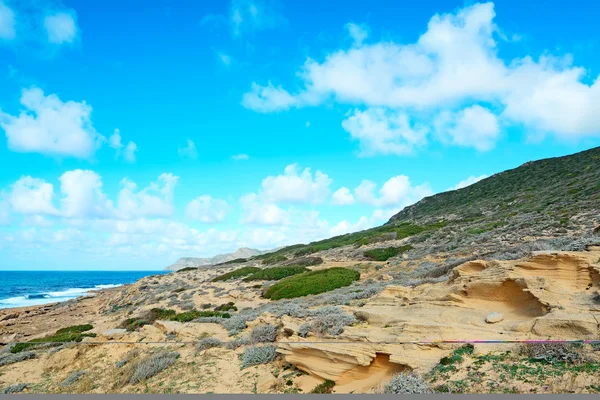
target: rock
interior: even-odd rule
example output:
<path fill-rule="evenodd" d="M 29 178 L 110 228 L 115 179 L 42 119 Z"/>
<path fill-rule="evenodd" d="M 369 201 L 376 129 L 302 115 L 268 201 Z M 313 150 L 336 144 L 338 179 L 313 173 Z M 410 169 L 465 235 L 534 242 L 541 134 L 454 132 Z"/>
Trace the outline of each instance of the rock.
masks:
<path fill-rule="evenodd" d="M 127 330 L 125 329 L 110 329 L 104 332 L 103 331 L 103 335 L 109 338 L 117 336 L 119 336 L 127 334 Z"/>
<path fill-rule="evenodd" d="M 11 319 L 15 319 L 19 317 L 19 313 L 13 313 L 9 314 L 4 316 L 5 317 L 0 318 L 0 321 L 6 321 Z"/>
<path fill-rule="evenodd" d="M 500 322 L 504 319 L 504 315 L 501 313 L 496 312 L 492 312 L 487 315 L 486 320 L 487 323 L 496 323 Z"/>

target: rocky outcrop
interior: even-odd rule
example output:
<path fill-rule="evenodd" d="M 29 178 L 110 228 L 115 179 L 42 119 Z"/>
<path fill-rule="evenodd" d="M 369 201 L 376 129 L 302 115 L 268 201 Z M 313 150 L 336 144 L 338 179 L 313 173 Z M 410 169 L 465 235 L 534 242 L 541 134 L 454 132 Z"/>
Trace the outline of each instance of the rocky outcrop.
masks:
<path fill-rule="evenodd" d="M 222 254 L 209 258 L 205 258 L 187 257 L 178 259 L 174 264 L 164 268 L 168 271 L 176 271 L 185 268 L 194 268 L 210 266 L 240 258 L 247 258 L 269 252 L 248 248 L 241 248 L 232 253 Z"/>

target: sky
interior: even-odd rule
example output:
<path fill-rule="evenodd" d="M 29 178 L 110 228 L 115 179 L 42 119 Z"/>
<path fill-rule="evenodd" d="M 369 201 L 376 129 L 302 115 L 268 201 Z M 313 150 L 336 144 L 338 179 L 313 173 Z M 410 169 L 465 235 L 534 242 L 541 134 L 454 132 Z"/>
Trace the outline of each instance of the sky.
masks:
<path fill-rule="evenodd" d="M 265 250 L 291 244 L 302 243 L 381 225 L 404 207 L 430 195 L 466 186 L 493 174 L 536 159 L 566 155 L 600 145 L 600 28 L 595 21 L 597 7 L 587 2 L 527 2 L 510 0 L 494 3 L 430 0 L 409 3 L 388 0 L 354 1 L 289 1 L 241 0 L 209 2 L 156 0 L 145 3 L 129 0 L 95 2 L 80 0 L 0 0 L 0 270 L 160 270 L 180 257 L 205 257 L 249 247 Z"/>

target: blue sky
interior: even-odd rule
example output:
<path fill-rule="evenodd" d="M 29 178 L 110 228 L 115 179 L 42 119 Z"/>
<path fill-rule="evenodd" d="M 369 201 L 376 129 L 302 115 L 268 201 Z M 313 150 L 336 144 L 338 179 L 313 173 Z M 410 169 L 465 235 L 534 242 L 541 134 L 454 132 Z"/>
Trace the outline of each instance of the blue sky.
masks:
<path fill-rule="evenodd" d="M 407 5 L 392 1 L 277 2 L 252 0 L 224 2 L 154 1 L 141 8 L 138 1 L 90 1 L 0 0 L 0 161 L 0 269 L 160 269 L 183 256 L 211 256 L 244 246 L 263 249 L 314 240 L 379 225 L 400 209 L 425 196 L 455 188 L 534 159 L 565 155 L 600 144 L 599 32 L 590 3 L 547 2 L 543 5 L 506 0 L 497 4 L 455 1 L 424 1 Z"/>

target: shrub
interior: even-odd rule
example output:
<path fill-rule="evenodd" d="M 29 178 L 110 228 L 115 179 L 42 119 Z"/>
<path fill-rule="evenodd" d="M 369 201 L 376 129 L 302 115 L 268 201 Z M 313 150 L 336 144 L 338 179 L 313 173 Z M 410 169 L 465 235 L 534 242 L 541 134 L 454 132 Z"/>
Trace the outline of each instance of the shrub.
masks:
<path fill-rule="evenodd" d="M 313 394 L 331 394 L 335 385 L 335 382 L 330 380 L 326 380 L 326 381 L 316 386 L 311 392 Z"/>
<path fill-rule="evenodd" d="M 78 381 L 86 372 L 82 370 L 79 370 L 72 373 L 65 379 L 60 383 L 60 386 L 69 386 Z"/>
<path fill-rule="evenodd" d="M 306 267 L 300 266 L 280 266 L 278 267 L 269 268 L 261 270 L 245 278 L 244 281 L 246 282 L 258 280 L 262 280 L 273 281 L 278 280 L 294 275 L 300 274 L 309 271 Z"/>
<path fill-rule="evenodd" d="M 196 350 L 199 351 L 207 350 L 208 349 L 217 347 L 221 347 L 223 343 L 218 339 L 213 337 L 208 337 L 210 338 L 205 338 L 199 341 L 198 345 L 196 346 Z"/>
<path fill-rule="evenodd" d="M 301 257 L 290 260 L 284 263 L 283 265 L 288 266 L 294 265 L 295 266 L 305 266 L 303 267 L 314 266 L 319 265 L 323 263 L 323 259 L 321 257 L 317 257 L 311 256 L 313 257 Z"/>
<path fill-rule="evenodd" d="M 262 259 L 261 263 L 264 265 L 271 265 L 284 262 L 287 261 L 287 257 L 283 255 L 279 254 L 272 254 Z"/>
<path fill-rule="evenodd" d="M 134 365 L 130 372 L 130 375 L 125 382 L 131 384 L 136 384 L 149 378 L 156 375 L 173 364 L 174 364 L 179 356 L 179 353 L 170 351 L 162 350 L 141 360 Z"/>
<path fill-rule="evenodd" d="M 384 386 L 384 394 L 428 394 L 432 392 L 427 382 L 422 378 L 416 375 L 412 374 L 400 373 L 395 376 Z"/>
<path fill-rule="evenodd" d="M 133 349 L 133 350 L 127 353 L 124 358 L 116 362 L 115 364 L 117 368 L 121 368 L 132 361 L 133 360 L 137 358 L 139 354 L 139 352 L 137 349 Z"/>
<path fill-rule="evenodd" d="M 356 271 L 339 267 L 336 267 L 328 269 L 308 272 L 281 280 L 268 288 L 262 296 L 274 300 L 286 298 L 292 298 L 321 293 L 349 285 L 360 278 L 360 273 Z"/>
<path fill-rule="evenodd" d="M 343 333 L 345 327 L 356 323 L 356 318 L 353 316 L 345 314 L 342 310 L 337 307 L 323 307 L 321 313 L 318 309 L 315 313 L 316 318 L 312 323 L 311 327 L 314 332 L 321 335 L 325 334 L 336 335 Z"/>
<path fill-rule="evenodd" d="M 23 391 L 30 384 L 24 383 L 17 383 L 19 384 L 15 384 L 5 387 L 0 393 L 1 394 L 10 394 L 19 393 Z"/>
<path fill-rule="evenodd" d="M 304 338 L 307 337 L 311 330 L 312 330 L 312 326 L 311 323 L 310 323 L 306 322 L 308 323 L 303 323 L 299 328 L 297 333 L 299 334 L 297 335 Z"/>
<path fill-rule="evenodd" d="M 252 343 L 252 342 L 248 336 L 242 336 L 234 339 L 233 341 L 227 342 L 226 347 L 229 349 L 234 350 L 242 346 L 248 345 Z"/>
<path fill-rule="evenodd" d="M 213 279 L 212 278 L 212 282 L 225 281 L 240 278 L 254 273 L 260 271 L 260 268 L 252 267 L 243 267 L 227 273 L 218 276 Z"/>
<path fill-rule="evenodd" d="M 278 328 L 276 326 L 269 324 L 264 324 L 255 327 L 251 332 L 250 336 L 251 340 L 255 343 L 261 343 L 272 342 L 276 341 L 278 332 Z"/>
<path fill-rule="evenodd" d="M 412 249 L 412 245 L 406 245 L 401 247 L 397 247 L 377 248 L 365 251 L 363 254 L 366 258 L 376 261 L 385 261 L 402 253 L 411 249 Z"/>
<path fill-rule="evenodd" d="M 277 356 L 276 347 L 272 345 L 267 345 L 265 346 L 254 346 L 246 348 L 244 352 L 241 357 L 241 370 L 251 366 L 268 363 L 274 360 Z"/>
<path fill-rule="evenodd" d="M 0 367 L 7 365 L 12 364 L 31 359 L 36 358 L 36 353 L 32 351 L 23 352 L 16 354 L 11 354 L 11 353 L 4 355 L 0 356 Z"/>
<path fill-rule="evenodd" d="M 248 259 L 244 258 L 239 258 L 235 259 L 217 264 L 215 265 L 228 265 L 233 264 L 244 263 L 248 261 Z"/>
<path fill-rule="evenodd" d="M 583 359 L 582 350 L 582 345 L 573 343 L 527 343 L 522 348 L 522 353 L 529 357 L 532 361 L 540 361 L 552 364 L 557 362 L 572 363 Z"/>
<path fill-rule="evenodd" d="M 151 322 L 139 317 L 133 317 L 135 318 L 130 318 L 123 321 L 119 326 L 119 328 L 124 329 L 131 332 L 136 330 L 144 326 L 145 325 L 151 324 Z"/>
<path fill-rule="evenodd" d="M 157 320 L 168 320 L 172 317 L 176 315 L 176 311 L 170 309 L 152 308 L 149 312 L 147 316 L 147 319 L 153 322 Z"/>
<path fill-rule="evenodd" d="M 198 268 L 196 267 L 186 267 L 181 269 L 180 269 L 174 272 L 177 272 L 175 273 L 184 272 L 198 270 Z"/>
<path fill-rule="evenodd" d="M 223 304 L 216 307 L 214 309 L 215 312 L 232 311 L 237 311 L 237 307 L 234 304 L 236 303 L 230 302 L 229 303 Z"/>
<path fill-rule="evenodd" d="M 280 318 L 284 315 L 299 318 L 305 318 L 308 314 L 306 307 L 303 307 L 298 304 L 294 303 L 287 303 L 283 304 L 277 304 L 278 307 L 271 312 L 277 317 Z"/>
<path fill-rule="evenodd" d="M 87 324 L 83 325 L 78 325 L 59 329 L 56 333 L 57 334 L 70 333 L 80 333 L 88 331 L 93 329 L 93 326 L 90 324 Z"/>
<path fill-rule="evenodd" d="M 211 311 L 203 311 L 191 310 L 175 315 L 170 318 L 171 321 L 175 321 L 184 323 L 204 317 L 230 318 L 230 314 L 226 313 L 217 312 Z"/>
<path fill-rule="evenodd" d="M 10 351 L 14 354 L 19 353 L 31 347 L 39 346 L 40 344 L 47 343 L 60 343 L 81 342 L 84 337 L 95 337 L 96 335 L 92 333 L 87 334 L 85 333 L 76 333 L 69 332 L 65 333 L 56 333 L 53 335 L 31 340 L 25 343 L 17 343 Z"/>

